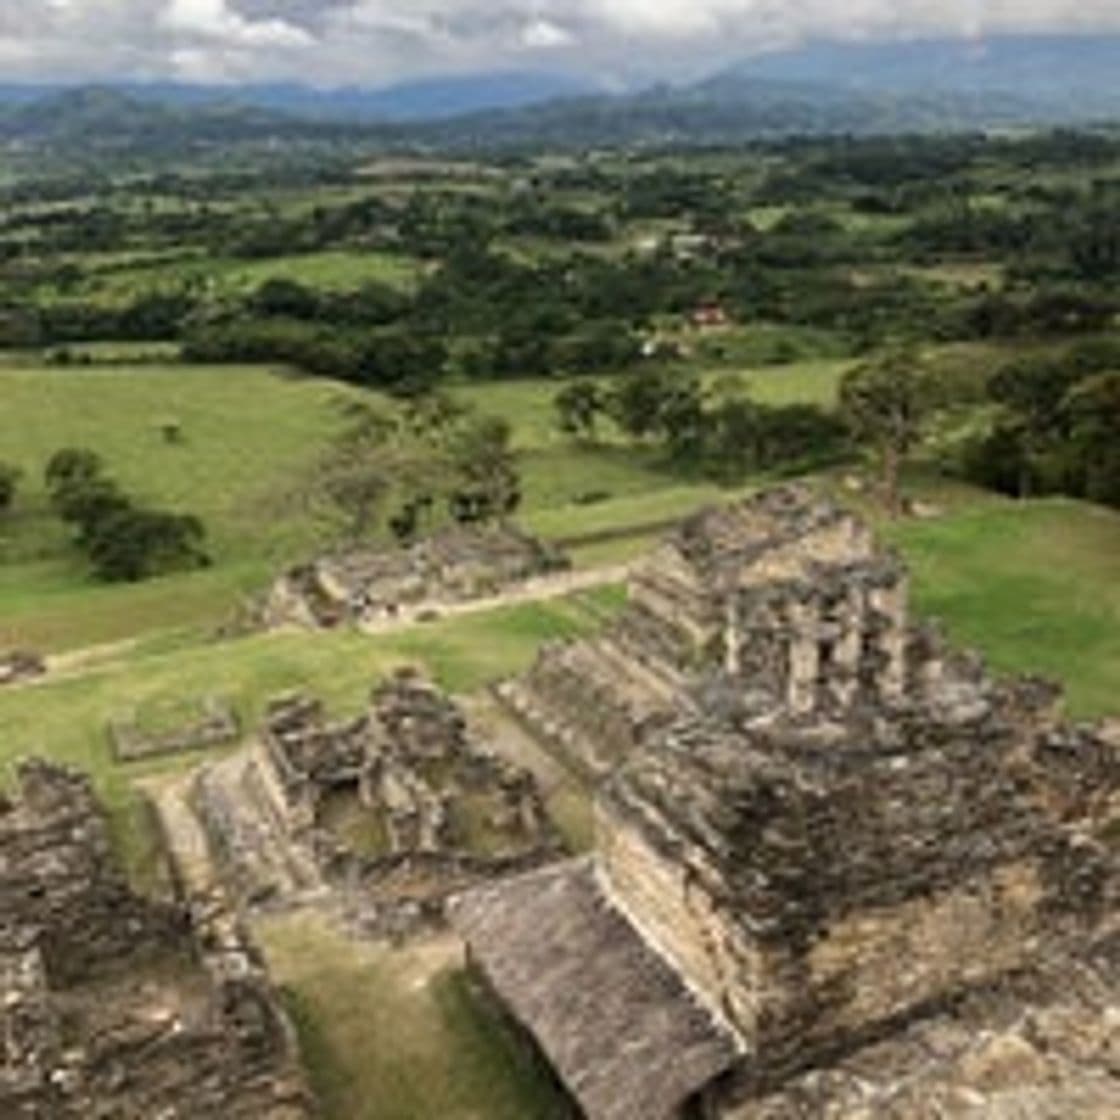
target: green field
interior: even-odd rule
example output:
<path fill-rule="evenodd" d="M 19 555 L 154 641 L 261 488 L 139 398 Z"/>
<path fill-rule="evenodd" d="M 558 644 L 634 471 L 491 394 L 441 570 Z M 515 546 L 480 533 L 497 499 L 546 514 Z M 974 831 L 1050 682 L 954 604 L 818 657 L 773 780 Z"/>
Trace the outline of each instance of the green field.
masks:
<path fill-rule="evenodd" d="M 124 640 L 164 628 L 218 626 L 246 594 L 265 585 L 273 572 L 314 548 L 319 528 L 291 495 L 341 422 L 337 404 L 360 391 L 327 380 L 302 378 L 261 367 L 132 366 L 85 369 L 0 367 L 0 459 L 22 467 L 26 481 L 13 513 L 0 523 L 0 646 L 18 644 L 53 652 Z M 557 431 L 551 418 L 555 379 L 477 385 L 455 391 L 482 411 L 506 417 L 513 426 L 524 473 L 524 520 L 538 532 L 563 539 L 614 528 L 661 522 L 719 496 L 716 486 L 686 482 L 659 464 L 652 451 L 624 446 L 608 430 L 596 446 L 574 445 Z M 48 511 L 40 478 L 50 454 L 67 445 L 96 449 L 125 490 L 156 506 L 198 514 L 207 526 L 214 568 L 135 586 L 95 586 L 68 548 L 62 526 Z M 843 363 L 817 362 L 739 372 L 761 400 L 820 400 L 833 393 Z M 181 425 L 182 443 L 167 444 L 159 427 L 170 419 Z"/>
<path fill-rule="evenodd" d="M 270 279 L 288 279 L 321 290 L 352 290 L 374 281 L 408 291 L 416 286 L 423 266 L 411 257 L 384 252 L 335 250 L 250 261 L 212 256 L 201 251 L 178 254 L 173 260 L 132 261 L 128 258 L 98 262 L 81 284 L 65 295 L 92 298 L 113 306 L 155 291 L 194 287 L 212 296 L 231 296 L 248 294 Z M 60 293 L 47 288 L 41 293 L 48 298 L 62 298 Z"/>
<path fill-rule="evenodd" d="M 895 534 L 914 573 L 916 606 L 921 613 L 943 619 L 953 640 L 982 650 L 997 670 L 1040 673 L 1064 682 L 1073 714 L 1089 716 L 1120 713 L 1120 514 L 1064 499 L 1026 504 L 988 501 L 945 518 L 903 525 Z"/>
<path fill-rule="evenodd" d="M 245 591 L 261 584 L 278 563 L 310 546 L 315 533 L 306 516 L 294 511 L 287 496 L 341 422 L 334 403 L 350 391 L 333 383 L 283 376 L 261 368 L 141 367 L 84 369 L 0 369 L 0 458 L 22 468 L 26 477 L 14 511 L 0 522 L 0 646 L 20 642 L 50 651 L 120 640 L 164 626 L 221 621 Z M 68 547 L 62 525 L 48 511 L 41 479 L 51 453 L 67 446 L 92 448 L 104 458 L 108 472 L 133 496 L 162 508 L 195 513 L 204 521 L 215 566 L 210 570 L 138 586 L 110 587 L 93 585 Z M 167 444 L 158 427 L 169 419 L 181 425 L 182 443 Z"/>

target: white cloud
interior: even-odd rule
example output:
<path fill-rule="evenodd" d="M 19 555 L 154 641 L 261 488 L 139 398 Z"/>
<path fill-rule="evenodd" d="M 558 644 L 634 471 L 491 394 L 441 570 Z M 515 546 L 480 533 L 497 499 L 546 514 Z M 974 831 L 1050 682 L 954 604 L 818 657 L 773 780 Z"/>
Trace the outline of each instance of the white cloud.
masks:
<path fill-rule="evenodd" d="M 308 32 L 282 19 L 274 18 L 248 19 L 227 6 L 226 0 L 171 0 L 162 21 L 172 33 L 181 33 L 216 40 L 226 45 L 266 49 L 310 46 L 315 41 Z"/>
<path fill-rule="evenodd" d="M 563 27 L 547 19 L 535 19 L 523 28 L 521 35 L 521 42 L 526 48 L 546 50 L 559 48 L 573 44 L 573 35 Z"/>
<path fill-rule="evenodd" d="M 1119 0 L 0 0 L 0 58 L 6 79 L 86 78 L 169 74 L 292 77 L 327 83 L 388 81 L 417 74 L 540 65 L 636 79 L 704 72 L 751 51 L 812 38 L 867 38 L 946 34 L 977 38 L 996 31 L 1120 29 Z"/>

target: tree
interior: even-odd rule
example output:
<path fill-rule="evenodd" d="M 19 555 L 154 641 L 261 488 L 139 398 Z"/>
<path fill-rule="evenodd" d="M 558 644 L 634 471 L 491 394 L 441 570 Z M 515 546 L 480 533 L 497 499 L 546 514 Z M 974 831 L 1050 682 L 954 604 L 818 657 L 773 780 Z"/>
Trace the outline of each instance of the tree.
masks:
<path fill-rule="evenodd" d="M 97 453 L 85 448 L 64 448 L 53 454 L 45 469 L 45 478 L 48 488 L 52 492 L 61 486 L 83 480 L 87 481 L 101 474 L 103 467 L 103 461 Z"/>
<path fill-rule="evenodd" d="M 1093 500 L 1120 507 L 1120 372 L 1105 372 L 1089 378 L 1079 384 L 1070 392 L 1063 406 L 1069 420 L 1070 444 L 1078 461 L 1085 496 Z"/>
<path fill-rule="evenodd" d="M 261 315 L 284 317 L 307 320 L 316 319 L 320 309 L 320 303 L 316 292 L 293 280 L 281 277 L 274 277 L 265 281 L 256 291 L 250 300 L 252 308 Z"/>
<path fill-rule="evenodd" d="M 704 392 L 699 380 L 693 377 L 681 378 L 673 380 L 671 389 L 666 393 L 658 413 L 657 424 L 666 441 L 670 456 L 679 463 L 694 463 L 701 457 L 708 433 L 709 419 L 705 411 Z"/>
<path fill-rule="evenodd" d="M 453 436 L 451 444 L 451 465 L 455 476 L 448 504 L 454 518 L 461 523 L 480 523 L 503 518 L 512 514 L 520 504 L 522 495 L 520 477 L 511 443 L 512 432 L 507 420 L 497 417 L 480 416 L 469 418 Z"/>
<path fill-rule="evenodd" d="M 89 557 L 96 577 L 108 581 L 136 581 L 169 571 L 205 566 L 210 561 L 203 549 L 205 529 L 197 517 L 142 508 L 133 502 L 105 472 L 99 455 L 87 449 L 70 448 L 54 453 L 46 469 L 46 480 L 51 503 L 61 518 L 76 528 L 75 542 Z"/>
<path fill-rule="evenodd" d="M 0 513 L 7 512 L 13 505 L 20 480 L 22 479 L 23 473 L 21 469 L 11 464 L 0 462 Z"/>
<path fill-rule="evenodd" d="M 1041 461 L 1065 424 L 1064 403 L 1069 392 L 1082 376 L 1075 363 L 1041 359 L 1026 359 L 1002 367 L 988 384 L 989 397 L 1004 408 L 1000 437 L 993 442 L 989 450 L 993 451 L 1002 445 L 1011 448 L 1011 433 L 1015 433 L 1018 443 L 1017 460 L 1020 472 L 1016 493 L 1020 497 L 1029 497 L 1040 474 Z"/>
<path fill-rule="evenodd" d="M 594 440 L 598 420 L 604 405 L 602 390 L 593 380 L 578 380 L 568 384 L 554 395 L 553 403 L 559 429 L 567 435 L 588 440 Z"/>
<path fill-rule="evenodd" d="M 51 506 L 62 520 L 76 527 L 78 544 L 85 547 L 91 538 L 96 525 L 109 514 L 129 506 L 129 501 L 114 481 L 104 474 L 103 460 L 94 452 L 83 448 L 66 448 L 55 453 L 48 462 L 45 472 L 45 479 Z"/>
<path fill-rule="evenodd" d="M 314 506 L 325 507 L 329 516 L 340 521 L 342 534 L 355 542 L 370 536 L 377 527 L 394 482 L 394 458 L 391 449 L 398 423 L 389 413 L 362 403 L 348 402 L 345 407 L 349 422 L 316 466 L 306 493 Z"/>
<path fill-rule="evenodd" d="M 662 371 L 637 371 L 622 378 L 607 398 L 605 409 L 624 432 L 634 438 L 640 439 L 653 434 L 659 429 L 662 412 L 674 390 L 672 379 Z"/>
<path fill-rule="evenodd" d="M 439 393 L 412 398 L 387 407 L 352 401 L 343 404 L 347 424 L 317 464 L 303 488 L 302 497 L 336 526 L 343 537 L 353 542 L 371 538 L 384 523 L 399 540 L 409 540 L 421 528 L 424 519 L 434 514 L 437 500 L 448 493 L 452 472 L 449 449 L 455 432 L 469 414 L 462 405 Z"/>
<path fill-rule="evenodd" d="M 933 379 L 924 367 L 918 354 L 911 347 L 886 351 L 877 359 L 854 369 L 844 376 L 840 388 L 840 411 L 855 439 L 873 447 L 879 459 L 885 503 L 891 516 L 896 517 L 901 514 L 900 470 L 905 458 L 921 438 L 925 424 L 936 404 Z"/>
<path fill-rule="evenodd" d="M 415 395 L 431 389 L 442 376 L 448 357 L 447 347 L 437 338 L 419 335 L 394 328 L 370 335 L 358 352 L 357 369 L 352 379 L 363 385 L 380 388 L 404 395 Z"/>
<path fill-rule="evenodd" d="M 97 577 L 108 582 L 134 582 L 168 572 L 207 566 L 210 561 L 202 546 L 205 535 L 202 524 L 196 517 L 141 509 L 127 505 L 106 513 L 91 529 L 87 550 Z"/>

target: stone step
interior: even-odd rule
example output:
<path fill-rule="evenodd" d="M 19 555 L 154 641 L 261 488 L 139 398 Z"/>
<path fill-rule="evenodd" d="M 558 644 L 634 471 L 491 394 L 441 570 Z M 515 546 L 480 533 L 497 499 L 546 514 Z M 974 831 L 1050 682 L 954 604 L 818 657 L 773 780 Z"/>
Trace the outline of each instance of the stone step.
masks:
<path fill-rule="evenodd" d="M 190 777 L 148 786 L 147 792 L 158 818 L 175 875 L 187 897 L 202 897 L 212 892 L 219 881 L 206 831 L 190 803 L 192 785 Z"/>
<path fill-rule="evenodd" d="M 211 830 L 216 831 L 215 844 L 224 854 L 230 873 L 249 902 L 279 897 L 287 898 L 299 893 L 304 886 L 288 859 L 289 840 L 276 827 L 251 791 L 251 785 L 246 779 L 246 768 L 251 764 L 242 753 L 216 764 L 202 773 L 196 784 L 195 798 L 205 807 L 203 814 Z"/>
<path fill-rule="evenodd" d="M 531 737 L 552 754 L 558 756 L 562 764 L 590 780 L 605 776 L 612 769 L 613 761 L 603 756 L 593 741 L 566 720 L 534 689 L 523 681 L 513 680 L 500 683 L 492 691 L 501 706 Z"/>
<path fill-rule="evenodd" d="M 239 787 L 246 797 L 243 807 L 263 845 L 269 862 L 280 870 L 284 883 L 284 894 L 301 894 L 321 887 L 321 878 L 312 857 L 290 833 L 283 811 L 274 799 L 274 784 L 268 779 L 272 768 L 259 756 L 250 754 L 244 761 L 241 771 Z"/>

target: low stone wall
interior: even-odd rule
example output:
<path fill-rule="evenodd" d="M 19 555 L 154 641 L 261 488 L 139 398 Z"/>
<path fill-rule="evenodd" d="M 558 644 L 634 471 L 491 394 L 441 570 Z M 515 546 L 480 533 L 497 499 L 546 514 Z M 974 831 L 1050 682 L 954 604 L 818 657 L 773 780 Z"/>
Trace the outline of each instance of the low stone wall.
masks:
<path fill-rule="evenodd" d="M 164 731 L 145 730 L 137 721 L 116 720 L 109 722 L 108 733 L 115 756 L 121 762 L 143 761 L 187 752 L 210 749 L 236 742 L 241 736 L 240 721 L 232 704 L 220 698 L 208 697 L 199 704 L 197 715 L 187 720 L 183 725 Z"/>

